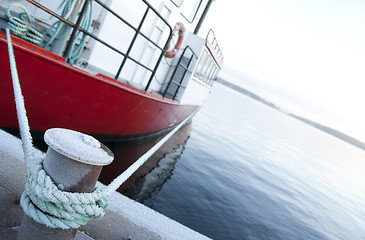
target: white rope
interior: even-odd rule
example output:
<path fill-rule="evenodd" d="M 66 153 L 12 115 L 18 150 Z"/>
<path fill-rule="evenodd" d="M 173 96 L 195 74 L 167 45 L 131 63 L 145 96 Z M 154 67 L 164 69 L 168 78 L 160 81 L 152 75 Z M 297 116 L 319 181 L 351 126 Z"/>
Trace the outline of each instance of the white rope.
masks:
<path fill-rule="evenodd" d="M 23 97 L 21 93 L 21 89 L 18 74 L 16 68 L 16 64 L 12 44 L 9 30 L 10 29 L 6 28 L 7 39 L 10 64 L 12 78 L 14 93 L 16 101 L 16 108 L 18 116 L 18 119 L 23 149 L 25 156 L 30 156 L 34 155 L 32 148 L 32 138 L 30 134 L 28 119 L 27 119 L 25 106 Z"/>
<path fill-rule="evenodd" d="M 25 157 L 28 177 L 24 191 L 21 198 L 21 205 L 26 214 L 38 222 L 44 224 L 49 227 L 66 229 L 71 228 L 77 228 L 82 225 L 86 224 L 91 217 L 96 217 L 101 218 L 104 214 L 104 209 L 106 205 L 104 198 L 103 189 L 98 188 L 91 193 L 72 193 L 59 190 L 55 184 L 43 169 L 42 163 L 43 159 L 35 157 L 33 149 L 32 140 L 24 103 L 17 71 L 15 59 L 12 45 L 10 32 L 8 28 L 6 30 L 11 71 L 13 81 L 15 100 L 23 149 Z"/>
<path fill-rule="evenodd" d="M 122 183 L 126 180 L 145 162 L 174 134 L 196 113 L 197 109 L 147 152 L 111 183 L 107 187 L 99 188 L 90 193 L 74 193 L 61 191 L 44 171 L 42 163 L 43 159 L 35 157 L 30 130 L 25 108 L 24 99 L 21 91 L 12 44 L 10 32 L 8 28 L 6 30 L 11 71 L 17 112 L 23 148 L 27 169 L 28 176 L 24 192 L 21 197 L 21 205 L 26 214 L 36 221 L 49 227 L 67 229 L 72 228 L 76 228 L 87 223 L 91 217 L 102 218 L 104 215 L 104 210 L 107 206 L 106 199 L 111 193 L 119 188 Z"/>
<path fill-rule="evenodd" d="M 190 114 L 187 118 L 178 125 L 169 133 L 162 139 L 150 149 L 135 162 L 126 170 L 116 178 L 109 184 L 105 190 L 106 195 L 110 195 L 111 191 L 116 191 L 135 171 L 147 161 L 164 143 L 172 136 L 183 126 L 191 119 L 198 110 L 200 108 L 197 108 L 194 112 Z"/>

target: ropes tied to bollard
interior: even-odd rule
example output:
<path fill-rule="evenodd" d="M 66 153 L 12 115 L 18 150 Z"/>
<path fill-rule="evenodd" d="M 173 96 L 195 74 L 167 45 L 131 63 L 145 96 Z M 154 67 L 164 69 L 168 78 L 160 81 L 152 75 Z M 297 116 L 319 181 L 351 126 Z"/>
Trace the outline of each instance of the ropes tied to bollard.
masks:
<path fill-rule="evenodd" d="M 26 162 L 28 176 L 25 188 L 21 198 L 21 205 L 26 214 L 38 222 L 52 228 L 63 228 L 61 229 L 77 228 L 82 225 L 86 224 L 91 217 L 101 218 L 104 214 L 104 209 L 106 205 L 104 190 L 99 188 L 90 193 L 72 193 L 59 190 L 55 184 L 43 169 L 42 162 L 44 160 L 35 156 L 32 142 L 32 138 L 27 117 L 16 66 L 9 28 L 6 29 L 7 37 L 10 63 L 18 118 L 22 144 Z"/>
<path fill-rule="evenodd" d="M 115 179 L 108 186 L 96 188 L 92 193 L 73 193 L 60 190 L 44 170 L 42 163 L 43 159 L 35 156 L 34 149 L 24 102 L 16 66 L 15 58 L 9 28 L 6 29 L 11 72 L 18 119 L 22 144 L 27 170 L 27 179 L 24 192 L 21 197 L 21 205 L 26 214 L 39 223 L 43 224 L 51 228 L 59 228 L 64 229 L 77 228 L 85 224 L 93 217 L 98 218 L 102 218 L 107 204 L 106 198 L 119 188 L 122 183 L 127 179 L 174 134 L 196 113 L 197 109 L 147 152 L 124 172 Z"/>

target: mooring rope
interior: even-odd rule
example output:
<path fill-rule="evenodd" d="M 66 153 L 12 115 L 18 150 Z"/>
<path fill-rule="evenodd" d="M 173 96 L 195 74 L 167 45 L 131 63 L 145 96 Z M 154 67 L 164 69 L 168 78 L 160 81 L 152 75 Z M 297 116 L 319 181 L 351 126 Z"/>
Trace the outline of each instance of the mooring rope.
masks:
<path fill-rule="evenodd" d="M 135 162 L 126 170 L 111 182 L 106 189 L 105 192 L 108 195 L 112 192 L 116 190 L 141 166 L 173 135 L 192 118 L 199 109 L 200 108 L 197 108 L 185 119 L 172 130 L 163 138 L 156 144 L 151 148 Z"/>
<path fill-rule="evenodd" d="M 34 149 L 24 102 L 16 66 L 15 58 L 9 29 L 6 30 L 8 46 L 10 65 L 20 132 L 27 170 L 27 179 L 24 192 L 21 197 L 21 205 L 26 214 L 36 221 L 49 227 L 62 229 L 77 228 L 87 223 L 93 217 L 98 218 L 102 218 L 107 204 L 106 198 L 119 188 L 122 183 L 127 179 L 174 134 L 196 113 L 197 109 L 147 152 L 111 183 L 106 187 L 96 188 L 92 193 L 73 193 L 60 190 L 43 169 L 42 158 L 36 157 Z"/>
<path fill-rule="evenodd" d="M 11 39 L 9 28 L 6 29 L 10 64 L 17 112 L 21 137 L 22 143 L 27 169 L 28 176 L 25 188 L 21 198 L 21 205 L 26 214 L 38 222 L 44 224 L 49 227 L 66 229 L 71 228 L 77 228 L 82 225 L 86 224 L 91 217 L 97 217 L 101 218 L 104 214 L 105 202 L 102 198 L 104 197 L 103 189 L 97 189 L 91 193 L 72 193 L 59 190 L 55 184 L 43 169 L 42 163 L 43 159 L 35 156 L 32 142 L 32 138 L 25 108 L 24 99 L 21 91 Z"/>

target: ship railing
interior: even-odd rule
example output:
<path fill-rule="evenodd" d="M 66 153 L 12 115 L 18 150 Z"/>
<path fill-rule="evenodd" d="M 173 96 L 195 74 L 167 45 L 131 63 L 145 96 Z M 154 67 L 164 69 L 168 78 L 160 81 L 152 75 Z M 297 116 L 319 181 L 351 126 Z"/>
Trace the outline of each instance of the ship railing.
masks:
<path fill-rule="evenodd" d="M 84 1 L 80 12 L 77 19 L 74 23 L 62 17 L 48 8 L 33 0 L 26 0 L 29 2 L 61 21 L 68 25 L 73 29 L 71 34 L 68 40 L 63 55 L 68 63 L 70 62 L 68 57 L 72 47 L 72 45 L 76 38 L 79 31 L 87 35 L 91 38 L 100 43 L 124 57 L 122 62 L 113 78 L 118 79 L 125 64 L 127 59 L 133 62 L 151 73 L 150 77 L 145 87 L 145 91 L 147 91 L 155 75 L 158 68 L 163 57 L 169 40 L 172 36 L 172 28 L 166 20 L 160 15 L 158 11 L 153 8 L 146 0 L 142 0 L 146 7 L 144 14 L 137 28 L 135 27 L 114 11 L 106 5 L 99 0 L 92 0 L 97 3 L 104 9 L 115 16 L 133 30 L 135 33 L 129 46 L 126 52 L 123 52 L 104 41 L 97 36 L 86 30 L 81 27 L 81 22 L 86 12 L 87 7 L 91 0 L 86 0 Z M 153 67 L 147 66 L 134 58 L 130 54 L 132 49 L 135 45 L 136 40 L 138 36 L 141 36 L 156 47 L 160 52 L 159 56 Z M 149 12 L 151 11 L 161 20 L 168 29 L 169 33 L 163 46 L 150 38 L 140 31 L 144 23 Z"/>
<path fill-rule="evenodd" d="M 222 66 L 224 58 L 216 37 L 212 29 L 210 29 L 206 37 L 206 41 L 205 45 L 206 47 L 203 52 L 200 58 L 194 73 L 194 76 L 203 82 L 207 84 L 212 86 L 217 75 Z"/>
<path fill-rule="evenodd" d="M 217 63 L 217 62 L 212 55 L 208 48 L 206 50 L 205 48 L 197 64 L 197 66 L 194 72 L 194 76 L 198 79 L 204 83 L 212 86 L 214 82 L 216 76 L 219 71 L 220 67 Z"/>
<path fill-rule="evenodd" d="M 224 58 L 223 59 L 223 54 L 219 46 L 217 39 L 213 30 L 211 29 L 210 28 L 206 37 L 206 41 L 211 45 L 215 55 L 218 61 L 220 66 L 223 62 Z"/>
<path fill-rule="evenodd" d="M 178 100 L 177 97 L 179 91 L 184 85 L 184 80 L 187 79 L 187 74 L 191 74 L 191 71 L 189 69 L 194 58 L 198 60 L 198 57 L 191 48 L 192 47 L 186 46 L 181 55 L 172 74 L 165 90 L 163 93 L 163 97 L 167 97 L 172 99 L 174 100 Z"/>

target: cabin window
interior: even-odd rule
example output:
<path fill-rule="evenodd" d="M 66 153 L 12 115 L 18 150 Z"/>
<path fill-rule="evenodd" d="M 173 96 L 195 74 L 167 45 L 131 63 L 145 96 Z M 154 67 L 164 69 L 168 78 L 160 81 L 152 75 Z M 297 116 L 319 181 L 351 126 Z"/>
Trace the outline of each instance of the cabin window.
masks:
<path fill-rule="evenodd" d="M 182 15 L 188 22 L 192 23 L 194 20 L 201 5 L 202 1 L 203 0 L 171 0 L 171 2 L 173 2 L 176 7 L 179 7 Z"/>
<path fill-rule="evenodd" d="M 180 7 L 182 4 L 184 0 L 171 0 L 171 2 L 173 2 L 176 7 Z"/>
<path fill-rule="evenodd" d="M 202 1 L 203 0 L 185 0 L 182 5 L 181 8 L 181 13 L 185 19 L 191 23 L 193 22 L 201 5 Z"/>

